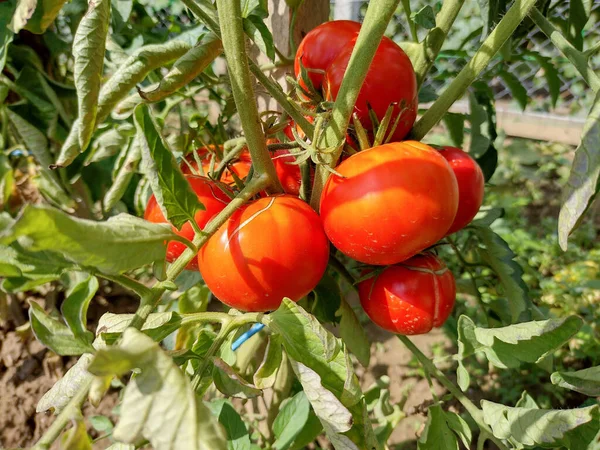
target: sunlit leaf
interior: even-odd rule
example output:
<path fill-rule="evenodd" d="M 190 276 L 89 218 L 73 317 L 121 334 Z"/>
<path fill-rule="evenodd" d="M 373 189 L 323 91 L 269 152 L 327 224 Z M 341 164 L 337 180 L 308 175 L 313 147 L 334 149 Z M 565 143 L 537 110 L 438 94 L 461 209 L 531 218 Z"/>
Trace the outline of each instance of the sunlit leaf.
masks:
<path fill-rule="evenodd" d="M 92 441 L 87 432 L 86 426 L 82 417 L 72 421 L 73 427 L 64 432 L 60 440 L 61 446 L 60 445 L 61 450 L 92 450 Z"/>
<path fill-rule="evenodd" d="M 66 0 L 37 0 L 37 6 L 33 14 L 26 24 L 25 29 L 36 34 L 43 34 L 55 19 L 66 2 Z"/>
<path fill-rule="evenodd" d="M 551 378 L 552 383 L 561 387 L 585 394 L 592 397 L 596 397 L 600 396 L 600 366 L 593 367 L 572 372 L 566 372 L 564 371 L 552 373 Z"/>
<path fill-rule="evenodd" d="M 245 423 L 229 401 L 225 399 L 216 399 L 206 404 L 216 418 L 217 417 L 224 429 L 227 436 L 229 450 L 258 450 L 258 447 L 251 443 L 249 434 Z"/>
<path fill-rule="evenodd" d="M 348 348 L 357 358 L 360 363 L 365 367 L 369 367 L 370 355 L 370 342 L 364 329 L 360 323 L 352 307 L 348 304 L 346 300 L 342 299 L 340 307 L 337 313 L 341 318 L 339 326 L 340 336 L 342 340 Z"/>
<path fill-rule="evenodd" d="M 233 368 L 220 358 L 213 358 L 213 378 L 216 388 L 226 395 L 229 396 L 247 399 L 255 397 L 261 394 L 262 391 L 244 380 Z"/>
<path fill-rule="evenodd" d="M 275 59 L 275 49 L 273 39 L 271 32 L 261 18 L 255 15 L 251 15 L 243 19 L 243 26 L 246 33 L 263 53 L 272 61 Z"/>
<path fill-rule="evenodd" d="M 295 395 L 287 400 L 282 404 L 278 414 L 273 423 L 273 432 L 276 439 L 272 447 L 277 450 L 284 450 L 288 449 L 304 427 L 308 420 L 310 411 L 310 404 L 304 392 L 300 391 Z"/>
<path fill-rule="evenodd" d="M 254 375 L 253 378 L 255 386 L 260 389 L 265 389 L 273 386 L 277 377 L 278 370 L 282 360 L 282 347 L 281 336 L 276 334 L 270 335 L 264 357 Z"/>
<path fill-rule="evenodd" d="M 445 413 L 440 405 L 438 404 L 429 407 L 428 417 L 422 434 L 417 445 L 419 450 L 459 450 L 459 445 L 456 435 L 452 431 L 446 419 Z"/>
<path fill-rule="evenodd" d="M 430 5 L 426 5 L 418 11 L 411 14 L 411 19 L 418 25 L 426 29 L 431 29 L 436 26 L 435 15 L 433 9 Z"/>
<path fill-rule="evenodd" d="M 99 285 L 98 280 L 95 276 L 88 274 L 82 274 L 77 283 L 70 287 L 62 304 L 61 308 L 61 312 L 68 326 L 76 337 L 89 342 L 93 339 L 93 334 L 86 329 L 87 319 L 87 311 L 90 302 L 98 290 Z"/>
<path fill-rule="evenodd" d="M 37 0 L 16 0 L 16 8 L 14 12 L 9 26 L 15 34 L 19 33 L 25 26 L 33 14 L 36 8 L 37 4 Z"/>

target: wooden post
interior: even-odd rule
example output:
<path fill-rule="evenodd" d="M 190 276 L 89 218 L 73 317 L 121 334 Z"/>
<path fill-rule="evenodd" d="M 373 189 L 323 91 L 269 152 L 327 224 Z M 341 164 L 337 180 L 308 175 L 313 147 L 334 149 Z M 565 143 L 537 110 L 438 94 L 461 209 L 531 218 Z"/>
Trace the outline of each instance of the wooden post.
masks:
<path fill-rule="evenodd" d="M 330 8 L 329 0 L 303 0 L 298 8 L 294 30 L 291 30 L 292 20 L 292 12 L 285 0 L 268 0 L 269 16 L 266 23 L 273 35 L 275 45 L 280 52 L 294 60 L 290 43 L 290 33 L 293 32 L 294 43 L 297 47 L 305 34 L 318 25 L 328 20 Z M 258 106 L 261 111 L 268 110 L 280 110 L 277 104 L 261 86 L 256 89 Z M 283 66 L 267 72 L 280 83 L 286 92 L 290 89 L 285 79 L 286 74 L 293 74 L 293 65 Z M 251 53 L 259 65 L 271 63 L 267 57 L 254 48 Z"/>

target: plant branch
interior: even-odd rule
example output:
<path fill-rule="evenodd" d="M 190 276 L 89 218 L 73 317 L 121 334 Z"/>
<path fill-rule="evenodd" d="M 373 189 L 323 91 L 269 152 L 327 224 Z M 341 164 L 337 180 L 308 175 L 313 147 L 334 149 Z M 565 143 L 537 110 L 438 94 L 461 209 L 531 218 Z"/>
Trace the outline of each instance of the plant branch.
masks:
<path fill-rule="evenodd" d="M 492 59 L 535 5 L 538 0 L 516 0 L 496 27 L 485 40 L 482 45 L 469 62 L 460 72 L 450 85 L 417 122 L 412 130 L 411 137 L 416 140 L 421 140 L 440 120 L 454 102 L 463 96 L 469 86 L 487 66 Z"/>
<path fill-rule="evenodd" d="M 402 0 L 402 3 L 403 7 L 409 26 L 412 38 L 415 43 L 418 43 L 418 36 L 417 31 L 416 24 L 412 18 L 412 13 L 411 9 L 410 0 Z"/>
<path fill-rule="evenodd" d="M 530 18 L 553 43 L 561 52 L 576 68 L 590 88 L 596 93 L 600 91 L 600 78 L 588 63 L 588 58 L 585 53 L 579 51 L 563 36 L 561 32 L 556 29 L 537 8 L 533 8 L 529 14 Z"/>
<path fill-rule="evenodd" d="M 413 65 L 417 78 L 418 86 L 421 86 L 426 75 L 435 61 L 452 26 L 464 3 L 464 0 L 447 0 L 443 2 L 442 7 L 435 19 L 436 26 L 430 30 L 422 42 L 411 53 Z"/>
<path fill-rule="evenodd" d="M 336 99 L 333 108 L 329 124 L 320 142 L 315 143 L 324 147 L 332 147 L 336 149 L 326 160 L 330 167 L 334 167 L 340 157 L 346 132 L 357 98 L 377 49 L 388 25 L 398 5 L 399 0 L 372 0 L 369 4 L 364 21 L 358 36 Z M 318 212 L 321 193 L 325 183 L 330 173 L 326 168 L 319 165 L 315 174 L 311 199 L 311 206 Z"/>
<path fill-rule="evenodd" d="M 260 67 L 252 61 L 248 62 L 250 70 L 261 84 L 266 88 L 268 92 L 291 117 L 300 128 L 304 131 L 307 136 L 312 136 L 314 132 L 314 127 L 288 98 L 279 84 L 270 77 L 264 74 Z M 182 0 L 185 6 L 195 15 L 202 20 L 209 29 L 219 37 L 221 36 L 221 32 L 217 18 L 213 10 L 205 3 L 198 3 L 194 0 Z"/>
<path fill-rule="evenodd" d="M 258 112 L 253 85 L 250 74 L 246 49 L 246 38 L 244 32 L 241 11 L 241 3 L 237 0 L 217 0 L 217 7 L 221 29 L 221 34 L 224 51 L 227 60 L 229 77 L 235 102 L 254 167 L 254 173 L 260 175 L 264 174 L 270 179 L 266 190 L 270 193 L 278 193 L 283 192 L 267 147 Z"/>
<path fill-rule="evenodd" d="M 95 275 L 118 284 L 137 294 L 138 296 L 143 297 L 149 295 L 151 291 L 151 289 L 136 280 L 129 277 L 125 275 L 110 275 L 102 273 L 96 273 Z"/>
<path fill-rule="evenodd" d="M 438 369 L 426 355 L 422 353 L 418 347 L 406 336 L 402 335 L 396 335 L 400 340 L 411 352 L 418 360 L 426 372 L 437 379 L 463 406 L 477 424 L 482 433 L 486 433 L 493 442 L 497 445 L 500 450 L 509 450 L 502 441 L 494 436 L 491 429 L 484 421 L 482 411 L 457 387 Z"/>

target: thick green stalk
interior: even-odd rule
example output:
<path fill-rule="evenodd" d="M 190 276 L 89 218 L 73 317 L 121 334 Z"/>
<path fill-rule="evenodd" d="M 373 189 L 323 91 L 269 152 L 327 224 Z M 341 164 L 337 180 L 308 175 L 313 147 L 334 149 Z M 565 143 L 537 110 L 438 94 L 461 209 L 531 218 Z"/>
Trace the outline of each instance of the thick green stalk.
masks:
<path fill-rule="evenodd" d="M 246 38 L 244 32 L 241 11 L 241 4 L 239 0 L 217 0 L 217 6 L 221 30 L 221 36 L 228 67 L 228 71 L 235 102 L 249 150 L 251 155 L 255 173 L 260 175 L 265 174 L 269 179 L 269 185 L 267 189 L 270 193 L 284 192 L 277 177 L 273 162 L 268 151 L 258 112 L 253 85 L 250 74 L 246 49 Z"/>
<path fill-rule="evenodd" d="M 289 99 L 279 84 L 268 76 L 264 74 L 260 67 L 252 61 L 249 61 L 249 66 L 251 71 L 260 83 L 266 88 L 269 93 L 292 119 L 300 126 L 307 136 L 312 136 L 314 132 L 314 127 L 304 116 Z M 200 4 L 193 0 L 182 0 L 183 4 L 195 15 L 204 22 L 205 25 L 220 38 L 221 34 L 219 24 L 213 10 L 206 4 Z"/>
<path fill-rule="evenodd" d="M 410 0 L 402 0 L 402 3 L 403 7 L 410 30 L 412 38 L 415 43 L 418 43 L 418 37 L 416 24 L 414 20 L 412 18 L 412 13 L 411 9 Z"/>
<path fill-rule="evenodd" d="M 496 27 L 485 40 L 480 48 L 448 87 L 414 126 L 411 135 L 413 139 L 420 140 L 438 123 L 453 103 L 463 96 L 468 87 L 481 73 L 527 15 L 536 4 L 537 0 L 516 0 L 509 10 Z"/>
<path fill-rule="evenodd" d="M 425 38 L 416 49 L 415 53 L 410 55 L 415 71 L 417 77 L 418 85 L 421 86 L 426 75 L 433 64 L 452 26 L 464 3 L 464 0 L 447 0 L 442 3 L 442 8 L 436 16 L 436 27 L 430 30 Z"/>
<path fill-rule="evenodd" d="M 596 93 L 600 91 L 600 78 L 588 63 L 588 58 L 584 53 L 579 51 L 564 37 L 562 33 L 555 28 L 537 8 L 533 8 L 530 12 L 529 15 L 532 20 L 574 66 L 581 75 L 590 88 Z"/>
<path fill-rule="evenodd" d="M 433 376 L 459 401 L 477 424 L 482 433 L 486 433 L 493 442 L 497 445 L 500 450 L 508 450 L 502 441 L 494 436 L 491 429 L 484 421 L 482 411 L 457 387 L 440 371 L 426 355 L 422 353 L 418 347 L 406 336 L 402 335 L 396 335 L 400 340 L 411 352 L 419 361 L 423 368 L 429 375 Z"/>
<path fill-rule="evenodd" d="M 366 15 L 348 64 L 344 77 L 334 104 L 329 125 L 325 132 L 321 142 L 316 143 L 322 147 L 336 147 L 328 162 L 330 166 L 334 166 L 341 155 L 342 146 L 355 104 L 359 93 L 377 49 L 389 22 L 398 5 L 399 0 L 372 0 L 368 7 Z M 311 199 L 311 206 L 318 211 L 321 192 L 330 173 L 326 168 L 319 166 L 316 172 Z"/>

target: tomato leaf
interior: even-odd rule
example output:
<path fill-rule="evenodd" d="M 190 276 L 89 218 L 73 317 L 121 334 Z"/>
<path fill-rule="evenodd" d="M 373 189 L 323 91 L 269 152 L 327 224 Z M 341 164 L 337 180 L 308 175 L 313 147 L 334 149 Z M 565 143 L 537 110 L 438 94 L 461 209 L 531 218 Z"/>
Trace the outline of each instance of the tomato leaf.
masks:
<path fill-rule="evenodd" d="M 428 416 L 423 432 L 418 442 L 418 450 L 459 450 L 458 440 L 456 436 L 452 431 L 447 421 L 446 414 L 440 405 L 436 404 L 429 407 Z"/>
<path fill-rule="evenodd" d="M 456 113 L 448 113 L 443 116 L 443 120 L 446 127 L 450 135 L 453 145 L 460 148 L 464 141 L 465 114 Z"/>
<path fill-rule="evenodd" d="M 93 357 L 92 354 L 87 353 L 82 355 L 79 359 L 65 374 L 62 378 L 55 383 L 49 391 L 45 393 L 39 401 L 36 408 L 36 413 L 44 412 L 53 409 L 55 414 L 59 414 L 71 399 L 88 380 L 92 376 L 86 371 Z"/>
<path fill-rule="evenodd" d="M 340 336 L 342 340 L 348 348 L 357 358 L 360 363 L 365 367 L 369 367 L 370 353 L 370 342 L 363 327 L 355 313 L 353 308 L 349 305 L 345 299 L 341 299 L 340 309 L 335 313 L 341 317 L 339 328 Z"/>
<path fill-rule="evenodd" d="M 125 443 L 134 443 L 147 438 L 156 450 L 166 450 L 176 448 L 199 450 L 207 448 L 218 450 L 224 450 L 228 447 L 225 434 L 221 426 L 209 410 L 194 393 L 187 376 L 176 366 L 171 358 L 151 339 L 135 329 L 129 328 L 124 332 L 120 347 L 111 347 L 97 352 L 89 368 L 90 372 L 96 374 L 119 374 L 134 368 L 139 368 L 141 372 L 131 379 L 125 388 L 121 409 L 120 419 L 115 428 L 113 435 L 116 440 Z"/>
<path fill-rule="evenodd" d="M 133 9 L 133 0 L 111 0 L 111 7 L 112 11 L 111 16 L 113 26 L 118 32 L 126 25 L 131 14 Z"/>
<path fill-rule="evenodd" d="M 592 7 L 592 0 L 570 0 L 569 5 L 569 13 L 567 27 L 568 32 L 566 36 L 576 49 L 580 51 L 583 50 L 583 31 L 586 24 L 588 22 Z"/>
<path fill-rule="evenodd" d="M 531 313 L 532 303 L 529 297 L 528 287 L 523 280 L 523 270 L 519 264 L 514 260 L 516 256 L 505 241 L 498 235 L 488 227 L 484 227 L 474 226 L 475 233 L 483 245 L 479 250 L 481 257 L 492 269 L 498 277 L 504 290 L 504 294 L 508 301 L 511 314 L 512 323 L 519 321 L 521 317 L 526 319 L 531 317 Z"/>
<path fill-rule="evenodd" d="M 95 276 L 85 273 L 75 273 L 74 276 L 76 280 L 74 284 L 67 290 L 66 297 L 61 306 L 61 312 L 68 326 L 76 338 L 91 342 L 93 338 L 93 334 L 86 329 L 87 319 L 87 311 L 90 302 L 98 290 L 99 285 L 98 280 Z"/>
<path fill-rule="evenodd" d="M 559 243 L 562 249 L 566 251 L 568 244 L 568 237 L 578 225 L 595 198 L 600 187 L 600 92 L 596 97 L 583 129 L 581 142 L 576 150 L 568 181 L 563 194 L 563 203 L 559 214 L 558 227 Z"/>
<path fill-rule="evenodd" d="M 106 211 L 110 211 L 123 196 L 135 172 L 137 172 L 141 158 L 141 147 L 137 138 L 135 138 L 131 141 L 129 146 L 125 148 L 125 152 L 123 160 L 114 174 L 113 183 L 107 191 L 104 197 L 103 207 Z"/>
<path fill-rule="evenodd" d="M 188 221 L 194 221 L 194 216 L 197 211 L 205 209 L 182 173 L 174 157 L 165 144 L 152 117 L 148 106 L 141 104 L 135 108 L 134 118 L 142 151 L 142 158 L 145 168 L 144 172 L 149 177 L 153 192 L 164 215 L 172 225 L 179 229 Z"/>
<path fill-rule="evenodd" d="M 510 407 L 482 399 L 483 419 L 490 426 L 494 435 L 500 439 L 507 439 L 514 444 L 530 446 L 541 445 L 545 447 L 565 447 L 570 450 L 586 449 L 595 437 L 600 426 L 600 408 L 596 405 L 584 408 L 557 410 L 534 409 Z"/>
<path fill-rule="evenodd" d="M 6 111 L 10 126 L 12 131 L 19 141 L 23 143 L 27 149 L 31 152 L 39 164 L 45 169 L 51 164 L 51 157 L 48 148 L 48 141 L 42 132 L 20 116 L 14 112 L 7 108 Z"/>
<path fill-rule="evenodd" d="M 16 0 L 16 8 L 13 13 L 11 21 L 9 25 L 10 29 L 16 34 L 20 32 L 25 26 L 33 14 L 36 8 L 37 4 L 37 0 Z"/>
<path fill-rule="evenodd" d="M 517 368 L 523 363 L 537 363 L 563 345 L 578 332 L 584 322 L 577 316 L 571 316 L 567 318 L 525 322 L 498 328 L 486 328 L 476 327 L 469 317 L 462 315 L 458 320 L 459 340 L 459 356 L 463 358 L 476 352 L 483 352 L 493 365 L 500 368 Z"/>
<path fill-rule="evenodd" d="M 426 5 L 418 11 L 411 14 L 411 20 L 418 25 L 426 29 L 431 29 L 436 26 L 435 15 L 433 9 L 430 5 Z"/>
<path fill-rule="evenodd" d="M 129 325 L 134 317 L 134 314 L 121 314 L 105 313 L 100 319 L 97 326 L 97 338 L 94 344 L 97 348 L 101 348 L 115 344 L 117 340 Z M 181 317 L 174 311 L 155 313 L 150 314 L 142 327 L 142 332 L 157 342 L 160 342 L 180 327 L 181 321 Z"/>
<path fill-rule="evenodd" d="M 220 358 L 213 358 L 213 369 L 212 374 L 215 385 L 219 391 L 228 396 L 246 399 L 256 397 L 262 393 L 262 391 L 249 383 L 240 376 L 233 368 Z"/>
<path fill-rule="evenodd" d="M 273 423 L 273 432 L 276 438 L 273 444 L 273 448 L 277 450 L 287 450 L 304 427 L 308 420 L 310 411 L 310 404 L 304 392 L 300 391 L 295 395 L 285 401 L 281 406 L 278 414 Z"/>
<path fill-rule="evenodd" d="M 556 372 L 552 373 L 551 378 L 552 383 L 561 387 L 585 394 L 592 397 L 596 397 L 600 396 L 600 366 L 593 367 L 572 372 Z"/>
<path fill-rule="evenodd" d="M 527 391 L 523 391 L 520 398 L 515 405 L 516 407 L 534 409 L 539 409 L 539 407 L 533 398 L 529 395 Z"/>
<path fill-rule="evenodd" d="M 259 16 L 251 15 L 243 19 L 243 28 L 246 33 L 257 46 L 271 61 L 275 61 L 275 50 L 273 36 L 267 26 Z"/>
<path fill-rule="evenodd" d="M 282 361 L 282 345 L 281 336 L 277 334 L 271 334 L 269 338 L 265 354 L 261 363 L 253 376 L 255 386 L 260 389 L 264 389 L 272 387 L 276 380 L 278 371 Z"/>
<path fill-rule="evenodd" d="M 516 99 L 520 106 L 523 111 L 526 109 L 529 99 L 527 91 L 522 82 L 512 73 L 506 70 L 500 70 L 499 75 L 506 84 L 509 89 L 511 93 L 513 98 Z"/>
<path fill-rule="evenodd" d="M 12 227 L 0 234 L 0 244 L 9 244 L 17 240 L 29 252 L 49 251 L 58 253 L 65 262 L 109 274 L 116 274 L 164 259 L 166 252 L 165 241 L 179 239 L 168 225 L 150 223 L 140 218 L 121 213 L 103 222 L 75 218 L 51 207 L 27 205 Z"/>
<path fill-rule="evenodd" d="M 88 3 L 88 9 L 79 23 L 73 40 L 72 51 L 74 59 L 74 80 L 77 91 L 78 103 L 78 117 L 80 122 L 79 133 L 79 144 L 82 151 L 86 150 L 96 126 L 96 120 L 103 68 L 106 38 L 110 19 L 110 0 L 93 0 Z"/>
<path fill-rule="evenodd" d="M 561 81 L 559 77 L 559 73 L 557 68 L 551 58 L 546 57 L 536 52 L 529 52 L 528 55 L 533 56 L 544 71 L 544 74 L 551 99 L 551 104 L 553 108 L 555 107 L 560 94 Z"/>
<path fill-rule="evenodd" d="M 95 351 L 90 342 L 86 339 L 74 336 L 70 329 L 60 321 L 49 316 L 40 305 L 33 301 L 30 301 L 29 316 L 32 330 L 37 339 L 43 344 L 59 355 L 64 356 L 71 356 Z"/>
<path fill-rule="evenodd" d="M 478 0 L 480 8 L 481 16 L 483 20 L 484 24 L 483 33 L 482 39 L 486 37 L 491 31 L 504 13 L 505 13 L 507 4 L 507 0 Z"/>
<path fill-rule="evenodd" d="M 97 135 L 92 145 L 91 151 L 88 153 L 84 164 L 87 165 L 113 156 L 129 146 L 129 142 L 136 133 L 135 129 L 130 123 L 124 123 L 117 127 L 109 129 Z"/>
<path fill-rule="evenodd" d="M 215 399 L 205 405 L 211 410 L 213 416 L 217 417 L 224 429 L 227 436 L 229 450 L 259 450 L 259 448 L 251 443 L 250 437 L 246 425 L 228 399 Z"/>
<path fill-rule="evenodd" d="M 61 450 L 92 450 L 92 441 L 87 432 L 86 426 L 80 415 L 81 419 L 72 420 L 73 427 L 64 432 L 60 439 L 61 445 Z"/>
<path fill-rule="evenodd" d="M 323 431 L 323 427 L 320 421 L 316 415 L 311 409 L 308 419 L 304 425 L 300 432 L 296 437 L 289 450 L 303 450 L 320 435 Z"/>
<path fill-rule="evenodd" d="M 3 70 L 5 65 L 8 51 L 8 45 L 12 42 L 14 34 L 12 29 L 8 28 L 16 6 L 15 2 L 1 2 L 0 5 L 0 71 Z"/>

